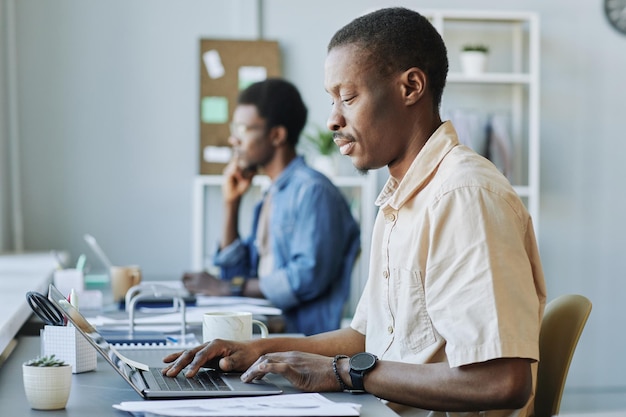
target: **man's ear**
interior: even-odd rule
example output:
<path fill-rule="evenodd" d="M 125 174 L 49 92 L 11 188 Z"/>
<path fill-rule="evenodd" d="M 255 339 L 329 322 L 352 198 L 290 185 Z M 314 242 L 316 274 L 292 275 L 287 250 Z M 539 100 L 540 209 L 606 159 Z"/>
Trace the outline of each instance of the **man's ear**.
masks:
<path fill-rule="evenodd" d="M 425 73 L 420 69 L 416 67 L 411 67 L 402 74 L 402 81 L 405 104 L 410 105 L 417 103 L 426 94 L 427 86 L 427 78 Z"/>
<path fill-rule="evenodd" d="M 286 127 L 281 125 L 272 127 L 269 133 L 271 141 L 273 146 L 277 147 L 282 145 L 287 142 L 287 136 L 288 132 Z"/>

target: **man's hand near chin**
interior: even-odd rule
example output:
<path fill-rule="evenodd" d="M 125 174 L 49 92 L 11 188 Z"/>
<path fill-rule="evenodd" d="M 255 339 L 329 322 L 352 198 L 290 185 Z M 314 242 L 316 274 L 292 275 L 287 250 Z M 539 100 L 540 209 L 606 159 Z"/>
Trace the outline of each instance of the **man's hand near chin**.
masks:
<path fill-rule="evenodd" d="M 230 285 L 228 281 L 219 279 L 212 275 L 206 272 L 189 272 L 184 274 L 182 278 L 183 284 L 188 291 L 193 294 L 199 294 L 211 296 L 225 296 L 230 295 Z"/>
<path fill-rule="evenodd" d="M 250 167 L 242 167 L 239 159 L 236 155 L 226 166 L 223 172 L 224 182 L 222 186 L 222 193 L 226 203 L 231 203 L 239 200 L 251 185 L 253 177 L 257 174 L 257 169 Z"/>

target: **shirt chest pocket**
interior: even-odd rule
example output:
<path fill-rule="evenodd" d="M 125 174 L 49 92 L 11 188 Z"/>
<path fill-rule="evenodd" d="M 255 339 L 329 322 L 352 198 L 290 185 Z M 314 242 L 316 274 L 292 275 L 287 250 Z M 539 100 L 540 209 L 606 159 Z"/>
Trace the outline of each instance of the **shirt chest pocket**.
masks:
<path fill-rule="evenodd" d="M 296 218 L 292 212 L 281 207 L 282 210 L 276 210 L 272 212 L 272 217 L 270 221 L 270 240 L 276 256 L 286 262 L 290 259 L 293 249 L 294 251 L 293 245 L 294 237 L 297 232 L 298 224 Z"/>
<path fill-rule="evenodd" d="M 400 268 L 392 270 L 389 302 L 393 310 L 394 322 L 394 339 L 414 354 L 437 342 L 431 321 L 426 308 L 424 287 L 419 272 L 406 269 Z"/>

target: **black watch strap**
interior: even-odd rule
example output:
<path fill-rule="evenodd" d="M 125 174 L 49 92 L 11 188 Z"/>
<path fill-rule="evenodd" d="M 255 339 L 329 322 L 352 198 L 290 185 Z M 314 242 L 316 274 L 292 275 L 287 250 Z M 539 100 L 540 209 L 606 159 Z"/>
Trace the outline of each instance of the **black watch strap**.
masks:
<path fill-rule="evenodd" d="M 361 391 L 365 392 L 363 379 L 364 379 L 365 372 L 361 371 L 355 371 L 351 369 L 350 372 L 351 381 L 352 385 L 352 390 L 355 391 Z"/>
<path fill-rule="evenodd" d="M 371 353 L 363 352 L 355 355 L 350 358 L 350 374 L 353 391 L 365 391 L 364 386 L 364 378 L 365 374 L 373 369 L 376 365 L 377 357 Z"/>

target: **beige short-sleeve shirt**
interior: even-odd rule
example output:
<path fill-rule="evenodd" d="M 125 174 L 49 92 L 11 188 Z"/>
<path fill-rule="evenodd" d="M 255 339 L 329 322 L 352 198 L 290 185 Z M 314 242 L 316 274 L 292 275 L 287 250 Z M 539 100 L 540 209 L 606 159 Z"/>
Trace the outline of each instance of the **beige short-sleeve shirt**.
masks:
<path fill-rule="evenodd" d="M 369 277 L 351 326 L 366 336 L 366 349 L 383 359 L 415 363 L 447 362 L 453 367 L 505 357 L 539 358 L 538 337 L 546 296 L 545 284 L 531 217 L 506 178 L 487 160 L 459 143 L 451 122 L 445 122 L 426 143 L 401 181 L 390 177 L 375 203 L 380 207 L 373 232 Z M 512 413 L 490 412 L 481 415 L 526 415 L 533 403 L 532 398 L 526 408 Z M 536 381 L 536 365 L 532 376 Z"/>

